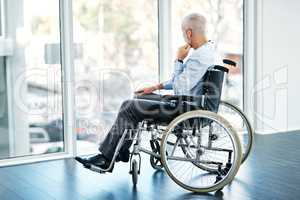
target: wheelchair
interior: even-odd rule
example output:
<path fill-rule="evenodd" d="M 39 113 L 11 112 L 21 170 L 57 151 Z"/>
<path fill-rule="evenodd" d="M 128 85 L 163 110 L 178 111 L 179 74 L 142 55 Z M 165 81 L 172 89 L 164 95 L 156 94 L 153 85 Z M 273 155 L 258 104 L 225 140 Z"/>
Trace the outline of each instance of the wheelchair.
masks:
<path fill-rule="evenodd" d="M 221 95 L 224 77 L 229 70 L 223 66 L 215 65 L 206 72 L 201 87 L 203 91 L 200 96 L 183 96 L 169 95 L 167 100 L 177 103 L 188 103 L 197 104 L 202 109 L 191 110 L 179 115 L 168 124 L 161 124 L 150 119 L 141 121 L 136 129 L 126 129 L 127 133 L 123 134 L 116 148 L 111 164 L 106 170 L 93 165 L 91 166 L 90 170 L 101 173 L 103 173 L 111 171 L 127 134 L 130 138 L 134 142 L 131 148 L 129 172 L 131 174 L 133 185 L 136 186 L 141 169 L 141 152 L 150 155 L 150 164 L 156 170 L 165 170 L 168 175 L 176 184 L 189 191 L 203 193 L 221 190 L 221 189 L 232 181 L 237 173 L 241 164 L 245 162 L 251 150 L 253 139 L 253 131 L 248 119 L 242 111 L 237 107 L 225 101 L 221 101 Z M 151 137 L 149 144 L 150 148 L 142 147 L 142 136 L 144 133 Z M 230 60 L 224 59 L 222 63 L 234 66 L 237 64 Z"/>

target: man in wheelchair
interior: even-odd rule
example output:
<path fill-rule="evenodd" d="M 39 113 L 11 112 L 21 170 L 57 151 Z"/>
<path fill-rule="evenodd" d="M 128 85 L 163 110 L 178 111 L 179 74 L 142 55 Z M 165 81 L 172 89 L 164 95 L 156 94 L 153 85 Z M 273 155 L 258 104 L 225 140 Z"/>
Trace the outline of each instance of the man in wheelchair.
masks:
<path fill-rule="evenodd" d="M 124 101 L 120 109 L 116 120 L 109 132 L 107 136 L 99 147 L 100 154 L 87 158 L 76 157 L 75 159 L 89 169 L 91 165 L 94 165 L 104 169 L 108 168 L 111 162 L 118 144 L 123 134 L 127 134 L 126 129 L 133 129 L 137 127 L 138 123 L 146 119 L 151 119 L 160 123 L 168 123 L 174 119 L 175 117 L 184 112 L 195 109 L 194 105 L 175 103 L 168 98 L 168 96 L 160 96 L 158 95 L 153 99 L 146 98 L 155 91 L 163 89 L 169 90 L 173 89 L 175 95 L 179 95 L 196 96 L 201 95 L 201 81 L 203 81 L 204 76 L 209 68 L 214 65 L 215 50 L 213 43 L 206 38 L 206 20 L 204 16 L 195 13 L 187 16 L 183 19 L 182 28 L 183 36 L 186 44 L 178 49 L 177 57 L 176 57 L 174 65 L 174 72 L 171 79 L 167 82 L 158 84 L 154 86 L 145 88 L 137 92 L 137 98 L 130 100 Z M 117 161 L 129 162 L 129 151 L 132 141 L 130 140 L 125 140 L 119 152 L 117 159 Z M 188 57 L 191 47 L 193 51 Z"/>

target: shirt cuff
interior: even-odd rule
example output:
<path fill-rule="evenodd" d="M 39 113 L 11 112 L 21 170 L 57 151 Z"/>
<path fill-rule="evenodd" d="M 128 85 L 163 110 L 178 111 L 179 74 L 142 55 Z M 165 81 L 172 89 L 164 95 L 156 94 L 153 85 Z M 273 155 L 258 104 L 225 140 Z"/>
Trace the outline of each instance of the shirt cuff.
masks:
<path fill-rule="evenodd" d="M 183 63 L 177 60 L 175 62 L 174 71 L 175 69 L 175 74 L 178 74 L 182 72 L 183 70 Z"/>
<path fill-rule="evenodd" d="M 164 89 L 167 90 L 172 90 L 173 89 L 173 85 L 171 81 L 166 81 L 168 82 L 164 82 L 163 85 Z"/>

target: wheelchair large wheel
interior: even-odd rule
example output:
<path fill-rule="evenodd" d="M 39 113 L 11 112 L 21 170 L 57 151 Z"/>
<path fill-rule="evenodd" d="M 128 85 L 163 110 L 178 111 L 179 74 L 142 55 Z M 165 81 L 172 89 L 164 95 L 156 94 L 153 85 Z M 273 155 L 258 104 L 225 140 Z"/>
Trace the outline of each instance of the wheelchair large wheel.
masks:
<path fill-rule="evenodd" d="M 251 150 L 253 142 L 253 139 L 254 135 L 253 130 L 249 121 L 242 111 L 236 106 L 233 105 L 225 101 L 221 101 L 219 107 L 218 114 L 220 115 L 229 121 L 236 131 L 240 140 L 242 148 L 242 163 L 246 160 Z"/>
<path fill-rule="evenodd" d="M 226 119 L 215 113 L 208 111 L 199 110 L 195 111 L 191 111 L 183 114 L 174 119 L 169 125 L 163 135 L 161 143 L 161 159 L 165 169 L 169 176 L 180 186 L 190 191 L 197 192 L 209 192 L 219 190 L 232 181 L 238 170 L 241 163 L 242 155 L 241 145 L 236 132 Z M 214 125 L 214 133 L 218 135 L 218 140 L 212 140 L 209 127 Z M 195 143 L 186 141 L 197 141 Z"/>

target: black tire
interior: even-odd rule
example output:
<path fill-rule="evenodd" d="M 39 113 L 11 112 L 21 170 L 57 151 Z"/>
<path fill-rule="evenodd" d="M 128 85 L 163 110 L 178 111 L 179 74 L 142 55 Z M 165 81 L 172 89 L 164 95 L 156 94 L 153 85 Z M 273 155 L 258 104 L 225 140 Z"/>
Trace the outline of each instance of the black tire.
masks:
<path fill-rule="evenodd" d="M 138 164 L 136 160 L 134 159 L 132 162 L 132 172 L 131 170 L 132 174 L 132 181 L 134 186 L 136 186 L 138 181 Z"/>
<path fill-rule="evenodd" d="M 160 159 L 155 157 L 156 156 L 152 156 L 151 154 L 150 159 L 150 163 L 153 169 L 154 168 L 156 170 L 162 170 L 163 168 L 163 164 L 162 164 Z"/>

